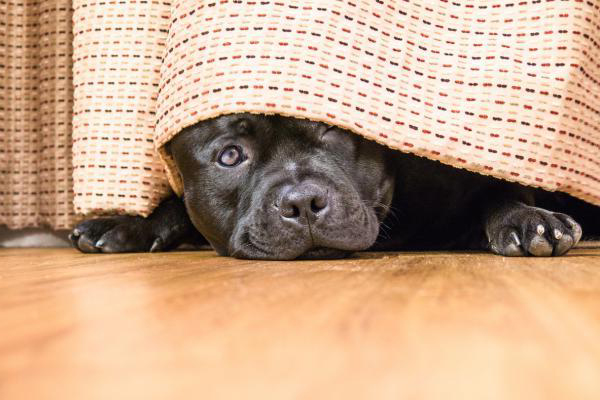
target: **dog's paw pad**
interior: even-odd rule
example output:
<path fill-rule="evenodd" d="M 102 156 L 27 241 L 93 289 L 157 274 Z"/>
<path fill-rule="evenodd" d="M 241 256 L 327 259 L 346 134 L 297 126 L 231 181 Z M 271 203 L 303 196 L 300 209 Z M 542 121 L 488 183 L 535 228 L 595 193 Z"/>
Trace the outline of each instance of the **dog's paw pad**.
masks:
<path fill-rule="evenodd" d="M 581 226 L 570 217 L 564 214 L 550 212 L 539 208 L 520 206 L 507 213 L 487 232 L 490 248 L 494 253 L 506 256 L 521 256 L 525 255 L 538 256 L 559 256 L 565 254 L 580 240 L 582 233 Z"/>

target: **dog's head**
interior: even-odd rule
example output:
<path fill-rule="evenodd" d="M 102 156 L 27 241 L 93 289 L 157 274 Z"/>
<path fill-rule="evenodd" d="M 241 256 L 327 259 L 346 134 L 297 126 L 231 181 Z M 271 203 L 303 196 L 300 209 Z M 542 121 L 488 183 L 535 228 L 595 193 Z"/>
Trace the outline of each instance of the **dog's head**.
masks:
<path fill-rule="evenodd" d="M 182 131 L 168 145 L 168 150 L 173 157 L 183 181 L 185 202 L 191 221 L 220 254 L 253 259 L 278 259 L 342 257 L 352 252 L 369 248 L 377 238 L 380 224 L 392 199 L 394 182 L 394 171 L 386 148 L 342 129 L 311 121 L 278 116 L 264 116 L 249 114 L 232 114 L 201 122 Z"/>

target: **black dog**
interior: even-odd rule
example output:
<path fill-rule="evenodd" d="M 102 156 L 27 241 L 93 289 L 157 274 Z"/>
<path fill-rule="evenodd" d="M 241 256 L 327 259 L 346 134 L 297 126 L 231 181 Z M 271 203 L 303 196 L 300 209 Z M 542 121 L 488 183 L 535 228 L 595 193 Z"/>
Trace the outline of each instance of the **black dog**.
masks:
<path fill-rule="evenodd" d="M 166 200 L 147 218 L 124 216 L 94 219 L 79 224 L 70 235 L 74 246 L 84 252 L 132 252 L 169 250 L 187 241 L 202 243 L 204 237 L 219 254 L 253 259 L 337 258 L 362 250 L 488 249 L 497 254 L 509 256 L 562 256 L 579 241 L 582 235 L 582 227 L 566 214 L 548 211 L 540 206 L 554 207 L 583 217 L 598 229 L 600 220 L 598 209 L 566 195 L 553 194 L 450 167 L 420 157 L 402 154 L 343 130 L 320 123 L 286 117 L 233 114 L 202 122 L 184 130 L 169 143 L 169 148 L 184 182 L 184 199 L 174 197 Z"/>

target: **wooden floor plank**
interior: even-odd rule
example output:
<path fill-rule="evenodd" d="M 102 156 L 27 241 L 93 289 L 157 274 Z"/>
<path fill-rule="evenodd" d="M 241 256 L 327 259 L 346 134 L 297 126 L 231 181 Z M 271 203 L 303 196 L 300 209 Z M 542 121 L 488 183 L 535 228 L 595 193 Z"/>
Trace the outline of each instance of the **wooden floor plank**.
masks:
<path fill-rule="evenodd" d="M 209 251 L 154 254 L 84 255 L 69 249 L 0 250 L 0 399 L 296 398 L 301 399 L 331 398 L 398 399 L 444 398 L 497 399 L 600 399 L 600 248 L 577 249 L 565 258 L 506 258 L 480 253 L 366 253 L 352 259 L 327 261 L 261 262 L 222 258 Z"/>

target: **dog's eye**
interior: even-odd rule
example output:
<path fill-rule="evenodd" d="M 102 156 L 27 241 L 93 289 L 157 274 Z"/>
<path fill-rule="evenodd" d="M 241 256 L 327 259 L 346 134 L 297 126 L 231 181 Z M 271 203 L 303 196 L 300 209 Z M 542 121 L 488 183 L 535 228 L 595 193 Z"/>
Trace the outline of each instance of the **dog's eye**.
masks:
<path fill-rule="evenodd" d="M 242 150 L 239 146 L 226 146 L 219 154 L 218 159 L 218 163 L 223 166 L 228 167 L 233 167 L 238 165 L 244 160 Z"/>

